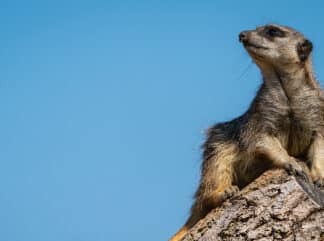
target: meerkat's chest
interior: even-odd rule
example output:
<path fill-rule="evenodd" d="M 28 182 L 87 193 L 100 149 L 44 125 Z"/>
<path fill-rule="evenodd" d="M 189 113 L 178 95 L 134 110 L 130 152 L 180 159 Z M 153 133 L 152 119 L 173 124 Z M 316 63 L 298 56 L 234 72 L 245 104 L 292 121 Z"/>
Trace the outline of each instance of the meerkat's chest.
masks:
<path fill-rule="evenodd" d="M 318 127 L 321 118 L 320 115 L 320 108 L 317 104 L 317 100 L 311 95 L 305 96 L 298 96 L 294 99 L 292 99 L 289 110 L 290 111 L 288 120 L 290 128 L 286 130 L 287 146 L 288 153 L 294 156 L 298 156 L 305 153 L 309 147 L 312 141 L 315 132 Z"/>
<path fill-rule="evenodd" d="M 311 126 L 304 122 L 292 117 L 290 121 L 290 127 L 288 131 L 287 129 L 286 136 L 286 144 L 288 153 L 293 156 L 299 156 L 305 154 L 311 143 L 313 138 L 314 132 L 313 128 Z"/>

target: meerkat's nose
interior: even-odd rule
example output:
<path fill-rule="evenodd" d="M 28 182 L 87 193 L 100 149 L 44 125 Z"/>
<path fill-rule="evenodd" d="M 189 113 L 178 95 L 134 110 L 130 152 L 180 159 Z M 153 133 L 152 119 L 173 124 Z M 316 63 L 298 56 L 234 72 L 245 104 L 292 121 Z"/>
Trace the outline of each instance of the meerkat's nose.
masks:
<path fill-rule="evenodd" d="M 240 33 L 239 36 L 239 40 L 240 42 L 244 42 L 247 41 L 248 36 L 247 31 L 244 31 Z"/>

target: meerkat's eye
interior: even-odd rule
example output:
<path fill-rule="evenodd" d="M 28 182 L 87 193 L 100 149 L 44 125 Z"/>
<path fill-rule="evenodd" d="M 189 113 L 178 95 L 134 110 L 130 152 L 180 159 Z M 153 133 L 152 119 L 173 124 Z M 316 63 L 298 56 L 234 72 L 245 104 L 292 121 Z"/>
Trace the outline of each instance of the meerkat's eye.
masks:
<path fill-rule="evenodd" d="M 275 27 L 269 27 L 265 29 L 266 36 L 267 35 L 271 37 L 283 37 L 284 35 L 283 31 L 282 31 L 279 29 Z"/>

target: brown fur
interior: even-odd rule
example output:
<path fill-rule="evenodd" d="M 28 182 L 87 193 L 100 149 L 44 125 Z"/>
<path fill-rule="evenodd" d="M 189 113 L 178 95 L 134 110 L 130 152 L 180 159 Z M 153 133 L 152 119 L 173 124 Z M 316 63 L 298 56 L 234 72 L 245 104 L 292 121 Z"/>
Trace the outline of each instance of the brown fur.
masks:
<path fill-rule="evenodd" d="M 294 174 L 301 175 L 307 178 L 304 167 L 297 162 L 297 158 L 305 161 L 310 169 L 311 177 L 317 185 L 324 185 L 324 94 L 314 77 L 310 54 L 312 47 L 311 42 L 305 39 L 303 35 L 291 28 L 277 25 L 266 25 L 250 31 L 245 31 L 240 34 L 240 40 L 263 74 L 263 82 L 249 109 L 241 116 L 231 121 L 214 125 L 208 130 L 207 139 L 204 146 L 201 180 L 195 196 L 195 201 L 192 207 L 190 216 L 186 223 L 170 241 L 179 241 L 193 225 L 207 214 L 210 210 L 219 205 L 227 198 L 252 181 L 266 170 L 273 167 L 283 168 Z"/>

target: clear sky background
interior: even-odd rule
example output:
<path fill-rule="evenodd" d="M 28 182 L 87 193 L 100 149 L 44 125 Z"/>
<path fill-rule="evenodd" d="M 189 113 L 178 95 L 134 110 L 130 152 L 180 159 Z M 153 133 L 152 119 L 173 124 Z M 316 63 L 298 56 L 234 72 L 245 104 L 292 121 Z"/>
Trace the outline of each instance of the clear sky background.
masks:
<path fill-rule="evenodd" d="M 176 1 L 172 0 L 160 1 L 94 1 L 29 1 L 1 0 L 0 5 L 0 124 L 0 241 L 165 241 L 185 222 L 199 178 L 201 154 L 200 146 L 204 138 L 203 131 L 213 123 L 228 120 L 242 114 L 249 105 L 261 81 L 259 72 L 238 41 L 238 32 L 271 22 L 288 25 L 302 31 L 315 45 L 314 61 L 318 79 L 324 79 L 324 6 L 322 1 L 216 1 Z"/>

